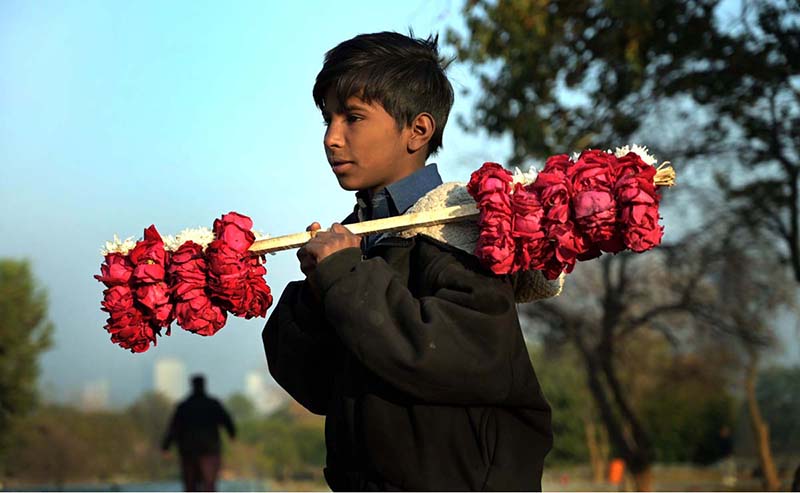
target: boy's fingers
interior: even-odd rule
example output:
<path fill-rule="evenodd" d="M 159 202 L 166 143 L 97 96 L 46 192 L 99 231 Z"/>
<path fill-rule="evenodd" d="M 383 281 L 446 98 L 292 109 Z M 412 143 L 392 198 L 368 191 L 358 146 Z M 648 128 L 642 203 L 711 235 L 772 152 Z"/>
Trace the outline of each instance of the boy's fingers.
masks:
<path fill-rule="evenodd" d="M 319 222 L 314 222 L 306 228 L 306 231 L 311 233 L 311 237 L 314 238 L 316 235 L 316 231 L 322 228 Z"/>
<path fill-rule="evenodd" d="M 332 232 L 344 234 L 353 234 L 346 227 L 339 223 L 333 223 L 330 229 Z"/>

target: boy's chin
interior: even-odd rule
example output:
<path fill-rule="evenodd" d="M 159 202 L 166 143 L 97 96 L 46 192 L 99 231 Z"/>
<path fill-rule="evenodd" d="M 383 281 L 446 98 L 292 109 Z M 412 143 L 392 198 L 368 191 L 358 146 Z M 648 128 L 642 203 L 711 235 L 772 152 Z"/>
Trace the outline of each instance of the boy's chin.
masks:
<path fill-rule="evenodd" d="M 366 189 L 371 187 L 364 184 L 363 181 L 357 179 L 357 178 L 349 176 L 336 176 L 337 180 L 341 188 L 348 191 L 357 191 Z"/>

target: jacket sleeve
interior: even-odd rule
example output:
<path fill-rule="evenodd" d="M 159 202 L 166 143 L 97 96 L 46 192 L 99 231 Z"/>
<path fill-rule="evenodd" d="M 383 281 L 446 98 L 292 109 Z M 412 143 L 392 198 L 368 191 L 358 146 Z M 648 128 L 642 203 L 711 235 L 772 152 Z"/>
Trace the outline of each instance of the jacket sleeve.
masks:
<path fill-rule="evenodd" d="M 341 345 L 332 329 L 322 314 L 323 308 L 312 296 L 307 281 L 297 281 L 288 284 L 270 316 L 262 333 L 262 337 L 269 369 L 273 377 L 294 399 L 313 413 L 322 415 L 326 413 L 332 390 L 335 364 L 340 360 Z"/>
<path fill-rule="evenodd" d="M 488 275 L 476 263 L 436 245 L 425 243 L 413 265 L 420 265 L 421 280 L 430 296 L 415 297 L 401 278 L 381 257 L 362 260 L 358 249 L 342 250 L 324 259 L 318 266 L 314 275 L 322 293 L 326 317 L 335 328 L 343 344 L 370 370 L 400 390 L 426 402 L 461 405 L 497 404 L 507 402 L 515 384 L 513 366 L 527 356 L 519 325 L 512 287 L 506 279 Z M 517 390 L 532 383 L 520 381 L 516 385 Z M 529 375 L 517 375 L 519 380 L 530 380 Z"/>

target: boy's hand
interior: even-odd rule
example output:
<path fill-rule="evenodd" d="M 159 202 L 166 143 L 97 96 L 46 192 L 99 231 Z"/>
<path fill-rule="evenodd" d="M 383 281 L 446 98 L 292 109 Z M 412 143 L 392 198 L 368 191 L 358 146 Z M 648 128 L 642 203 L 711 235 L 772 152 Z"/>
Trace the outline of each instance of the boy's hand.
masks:
<path fill-rule="evenodd" d="M 298 250 L 297 256 L 300 261 L 301 271 L 308 277 L 315 268 L 318 263 L 328 256 L 340 250 L 353 247 L 360 248 L 361 241 L 361 237 L 353 234 L 346 228 L 338 223 L 333 223 L 329 230 L 317 233 L 311 240 Z M 321 229 L 319 223 L 315 222 L 305 229 L 312 232 Z"/>

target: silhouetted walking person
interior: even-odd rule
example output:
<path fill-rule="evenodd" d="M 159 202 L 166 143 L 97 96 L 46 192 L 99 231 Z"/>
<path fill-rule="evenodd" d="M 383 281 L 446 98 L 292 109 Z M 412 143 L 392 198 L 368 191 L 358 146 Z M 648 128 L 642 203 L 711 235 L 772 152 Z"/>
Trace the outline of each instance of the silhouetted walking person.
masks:
<path fill-rule="evenodd" d="M 178 405 L 172 419 L 162 444 L 162 449 L 167 451 L 173 442 L 177 442 L 181 463 L 182 477 L 185 491 L 215 491 L 217 478 L 221 464 L 219 427 L 224 426 L 231 438 L 235 438 L 235 428 L 231 418 L 219 401 L 206 394 L 204 376 L 192 376 L 192 394 Z"/>

